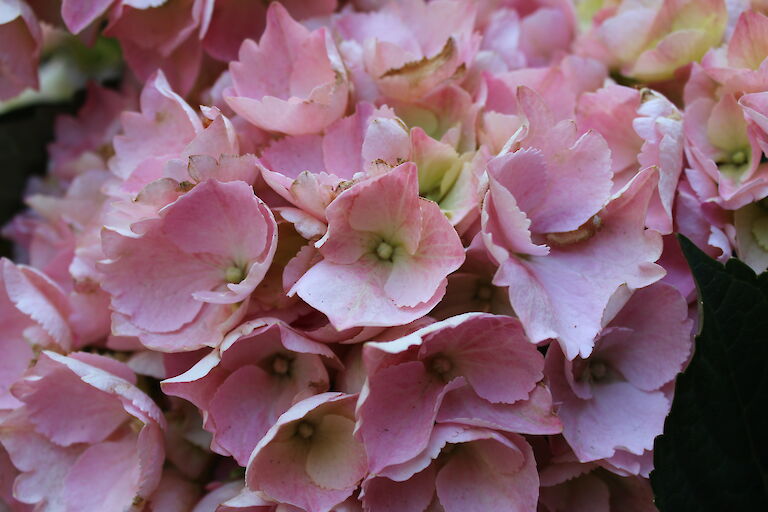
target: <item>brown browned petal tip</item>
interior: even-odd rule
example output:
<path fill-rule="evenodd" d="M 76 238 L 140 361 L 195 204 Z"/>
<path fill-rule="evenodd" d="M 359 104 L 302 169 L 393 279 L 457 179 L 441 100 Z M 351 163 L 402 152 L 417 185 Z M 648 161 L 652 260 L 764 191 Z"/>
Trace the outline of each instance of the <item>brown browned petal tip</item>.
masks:
<path fill-rule="evenodd" d="M 425 57 L 417 61 L 411 61 L 398 68 L 388 70 L 379 77 L 383 79 L 389 77 L 427 71 L 423 68 L 437 68 L 449 60 L 454 56 L 456 50 L 455 43 L 453 38 L 449 38 L 439 53 L 432 57 Z"/>

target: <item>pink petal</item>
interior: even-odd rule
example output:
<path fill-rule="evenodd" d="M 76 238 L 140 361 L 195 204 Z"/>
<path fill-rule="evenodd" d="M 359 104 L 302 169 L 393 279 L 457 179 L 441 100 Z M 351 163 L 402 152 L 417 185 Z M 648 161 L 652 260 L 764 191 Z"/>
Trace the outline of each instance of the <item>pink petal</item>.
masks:
<path fill-rule="evenodd" d="M 67 473 L 81 451 L 81 447 L 61 447 L 49 442 L 21 418 L 18 413 L 4 420 L 3 428 L 0 432 L 0 439 L 11 460 L 20 473 L 13 484 L 13 492 L 16 499 L 26 504 L 38 504 L 52 508 L 64 509 L 62 498 L 64 483 Z"/>
<path fill-rule="evenodd" d="M 399 482 L 381 477 L 374 477 L 364 481 L 362 499 L 366 510 L 373 510 L 385 512 L 425 511 L 432 501 L 435 494 L 435 468 L 431 465 L 426 469 L 412 476 L 404 482 Z"/>
<path fill-rule="evenodd" d="M 295 179 L 303 172 L 319 173 L 326 170 L 323 158 L 323 149 L 322 144 L 323 138 L 319 135 L 300 135 L 298 136 L 289 136 L 273 141 L 262 153 L 261 160 L 270 172 L 278 173 L 286 177 Z"/>
<path fill-rule="evenodd" d="M 658 94 L 652 93 L 643 97 L 643 102 L 638 111 L 639 117 L 634 120 L 633 125 L 638 134 L 645 140 L 637 159 L 641 167 L 658 166 L 660 173 L 658 194 L 654 194 L 649 207 L 647 226 L 664 234 L 671 233 L 673 228 L 672 212 L 674 199 L 683 165 L 683 148 L 684 142 L 683 125 L 680 112 L 669 100 Z"/>
<path fill-rule="evenodd" d="M 247 39 L 257 39 L 263 32 L 266 22 L 266 6 L 259 3 L 253 3 L 233 1 L 222 1 L 214 4 L 210 23 L 205 33 L 204 43 L 205 51 L 218 60 L 227 62 L 236 60 L 241 43 Z"/>
<path fill-rule="evenodd" d="M 535 510 L 538 499 L 538 476 L 532 450 L 521 436 L 511 435 L 507 438 L 492 434 L 485 438 L 479 438 L 461 446 L 459 450 L 451 453 L 448 461 L 439 472 L 436 480 L 437 494 L 446 512 L 477 512 L 490 510 L 502 512 L 531 512 Z"/>
<path fill-rule="evenodd" d="M 239 61 L 231 63 L 233 86 L 226 99 L 231 108 L 254 124 L 266 130 L 277 131 L 293 135 L 317 133 L 343 115 L 347 101 L 348 86 L 343 68 L 333 43 L 322 28 L 310 33 L 304 26 L 293 20 L 283 6 L 277 4 L 270 7 L 267 13 L 267 27 L 258 45 L 252 41 L 247 41 L 240 47 Z M 266 75 L 255 71 L 268 68 L 272 71 Z"/>
<path fill-rule="evenodd" d="M 456 423 L 464 425 L 488 428 L 523 434 L 556 434 L 562 432 L 562 424 L 554 412 L 552 397 L 548 389 L 542 385 L 538 385 L 531 393 L 530 398 L 511 404 L 492 404 L 481 398 L 468 387 L 464 387 L 447 393 L 441 404 L 436 420 L 440 423 Z"/>
<path fill-rule="evenodd" d="M 395 260 L 392 270 L 384 286 L 384 291 L 398 306 L 415 307 L 430 300 L 434 294 L 435 284 L 443 282 L 446 276 L 459 268 L 465 257 L 464 251 L 458 235 L 437 204 L 421 198 L 419 204 L 421 211 L 421 232 L 417 254 L 403 254 Z"/>
<path fill-rule="evenodd" d="M 479 396 L 493 403 L 512 403 L 528 397 L 531 391 L 542 377 L 543 358 L 534 345 L 528 341 L 518 320 L 513 318 L 484 314 L 469 314 L 460 316 L 465 321 L 439 329 L 441 323 L 433 324 L 428 328 L 431 332 L 423 336 L 422 347 L 419 354 L 420 359 L 425 360 L 432 357 L 446 357 L 454 367 L 451 371 L 463 376 Z"/>
<path fill-rule="evenodd" d="M 314 444 L 321 441 L 314 437 L 320 429 L 320 437 L 329 436 L 329 432 L 324 431 L 323 420 L 329 416 L 342 416 L 351 422 L 354 415 L 353 409 L 356 396 L 337 393 L 324 393 L 299 402 L 281 416 L 257 446 L 251 456 L 246 473 L 246 481 L 249 488 L 258 489 L 277 501 L 300 507 L 308 512 L 327 512 L 350 496 L 365 473 L 365 465 L 361 463 L 362 446 L 351 437 L 351 429 L 332 443 L 334 448 L 327 452 L 322 448 L 312 456 Z M 328 489 L 313 480 L 318 468 L 344 455 L 351 464 L 341 480 L 334 480 L 334 486 L 354 482 L 341 489 Z M 303 439 L 297 432 L 299 420 L 304 420 L 314 426 L 310 439 Z M 337 421 L 332 420 L 324 426 L 330 429 Z M 324 456 L 310 463 L 309 459 Z"/>
<path fill-rule="evenodd" d="M 323 417 L 315 428 L 317 439 L 313 438 L 311 447 L 307 456 L 307 462 L 306 469 L 307 473 L 316 484 L 325 489 L 342 489 L 355 488 L 367 471 L 366 455 L 362 446 L 354 440 L 353 435 L 355 424 L 354 420 L 341 415 L 329 414 Z"/>
<path fill-rule="evenodd" d="M 768 51 L 768 18 L 759 12 L 748 9 L 741 13 L 739 17 L 728 45 L 728 61 L 731 66 L 756 70 L 760 67 Z"/>
<path fill-rule="evenodd" d="M 609 362 L 632 384 L 645 391 L 652 391 L 658 389 L 673 379 L 681 371 L 689 356 L 692 346 L 692 320 L 689 319 L 687 302 L 674 287 L 663 283 L 657 283 L 648 287 L 637 290 L 615 318 L 611 321 L 610 326 L 630 327 L 631 332 L 618 332 L 614 335 L 610 333 L 599 340 L 600 346 L 598 350 L 600 359 Z"/>
<path fill-rule="evenodd" d="M 336 329 L 341 330 L 357 326 L 389 326 L 406 324 L 425 315 L 438 303 L 444 294 L 445 282 L 439 284 L 433 296 L 426 302 L 412 308 L 399 307 L 382 292 L 387 272 L 375 262 L 352 265 L 338 265 L 325 261 L 321 261 L 304 274 L 291 291 L 296 293 L 306 302 L 327 315 Z"/>
<path fill-rule="evenodd" d="M 216 180 L 209 180 L 198 185 L 166 210 L 162 231 L 164 235 L 187 254 L 206 253 L 232 258 L 236 262 L 250 262 L 264 260 L 275 243 L 276 235 L 276 226 L 270 211 L 254 194 L 251 186 L 239 181 L 223 183 Z M 244 217 L 252 222 L 241 222 Z"/>
<path fill-rule="evenodd" d="M 413 457 L 426 447 L 430 437 L 441 399 L 446 385 L 429 374 L 421 362 L 413 361 L 379 370 L 375 375 L 369 377 L 367 394 L 364 394 L 358 407 L 359 424 L 358 432 L 367 452 L 370 471 L 375 474 L 387 466 L 404 462 Z"/>
<path fill-rule="evenodd" d="M 99 0 L 95 2 L 79 2 L 75 0 L 66 0 L 62 2 L 61 16 L 67 27 L 71 33 L 75 34 L 79 33 L 104 13 L 112 3 L 113 0 Z"/>
<path fill-rule="evenodd" d="M 613 199 L 600 215 L 602 222 L 600 230 L 586 242 L 554 249 L 547 257 L 532 257 L 530 261 L 523 261 L 512 258 L 501 267 L 495 278 L 495 284 L 509 285 L 510 301 L 532 341 L 537 342 L 556 336 L 570 359 L 581 353 L 583 357 L 591 352 L 594 338 L 602 327 L 602 317 L 611 297 L 621 285 L 625 284 L 631 289 L 647 286 L 662 277 L 663 269 L 653 263 L 661 254 L 661 237 L 655 232 L 644 229 L 648 201 L 655 188 L 657 181 L 655 170 L 648 169 L 638 174 L 619 196 Z"/>
<path fill-rule="evenodd" d="M 38 362 L 45 361 L 45 365 L 41 366 L 41 372 L 46 372 L 50 368 L 64 367 L 81 379 L 83 383 L 109 395 L 120 403 L 126 412 L 147 424 L 155 424 L 165 429 L 165 419 L 157 405 L 143 392 L 126 380 L 107 372 L 98 367 L 82 362 L 76 353 L 66 357 L 50 351 L 44 351 Z M 52 361 L 50 366 L 48 360 Z"/>
<path fill-rule="evenodd" d="M 162 478 L 156 490 L 149 501 L 153 510 L 161 510 L 165 512 L 190 512 L 199 498 L 200 491 L 195 483 L 185 479 L 178 473 L 171 468 L 163 472 Z"/>
<path fill-rule="evenodd" d="M 115 157 L 110 161 L 110 169 L 122 178 L 126 178 L 144 161 L 152 157 L 172 155 L 176 157 L 203 127 L 199 117 L 179 95 L 174 92 L 162 72 L 158 72 L 154 77 L 147 81 L 141 95 L 141 113 L 126 112 L 121 115 L 123 134 L 114 138 Z"/>
<path fill-rule="evenodd" d="M 248 365 L 240 368 L 231 374 L 217 388 L 206 409 L 216 423 L 215 430 L 215 441 L 235 458 L 240 466 L 245 466 L 255 446 L 269 429 L 282 411 L 275 411 L 273 405 L 275 388 L 271 376 L 256 366 Z"/>
<path fill-rule="evenodd" d="M 0 21 L 0 45 L 4 50 L 0 55 L 0 101 L 15 97 L 28 87 L 38 88 L 38 62 L 43 36 L 42 31 L 32 9 L 24 2 L 4 3 Z"/>
<path fill-rule="evenodd" d="M 641 103 L 641 95 L 639 91 L 633 88 L 616 85 L 609 85 L 595 92 L 585 93 L 579 98 L 577 116 L 579 128 L 583 130 L 594 130 L 602 135 L 611 149 L 611 156 L 612 170 L 617 173 L 629 167 L 637 166 L 637 156 L 642 145 L 642 141 L 633 129 L 632 122 Z"/>
<path fill-rule="evenodd" d="M 543 152 L 546 165 L 535 182 L 547 192 L 543 196 L 539 193 L 530 197 L 526 196 L 526 206 L 522 207 L 531 220 L 531 228 L 534 232 L 545 233 L 568 232 L 579 228 L 601 209 L 608 201 L 612 184 L 611 178 L 610 151 L 604 139 L 596 133 L 588 132 L 571 144 L 567 139 L 559 146 L 553 142 L 549 142 L 550 149 Z M 525 161 L 505 156 L 505 161 L 497 169 L 494 175 L 504 184 L 508 174 L 510 179 L 515 179 L 515 186 L 509 189 L 513 195 L 517 194 L 521 184 L 528 171 Z M 564 131 L 567 125 L 560 125 L 553 128 L 554 132 Z M 565 134 L 552 134 L 556 138 Z"/>
<path fill-rule="evenodd" d="M 208 290 L 224 282 L 223 271 L 196 258 L 187 257 L 181 250 L 157 233 L 149 233 L 138 239 L 123 237 L 114 232 L 104 231 L 101 236 L 105 252 L 114 259 L 103 267 L 104 274 L 103 287 L 112 297 L 112 307 L 118 312 L 128 316 L 137 327 L 154 332 L 170 332 L 176 330 L 195 319 L 204 304 L 191 296 L 197 291 Z"/>
<path fill-rule="evenodd" d="M 85 442 L 93 443 L 103 441 L 121 424 L 125 421 L 125 413 L 120 403 L 105 393 L 83 383 L 76 375 L 64 368 L 53 368 L 42 379 L 35 381 L 21 381 L 24 385 L 17 390 L 16 396 L 27 404 L 31 422 L 35 425 L 36 430 L 58 444 L 64 446 Z M 46 358 L 44 364 L 52 366 Z M 38 363 L 38 371 L 43 370 Z M 74 416 L 71 411 L 78 411 Z"/>
<path fill-rule="evenodd" d="M 34 354 L 31 346 L 21 337 L 15 338 L 5 337 L 9 335 L 4 334 L 1 347 L 3 357 L 0 361 L 0 410 L 5 409 L 14 409 L 21 404 L 10 392 L 11 385 L 19 380 L 32 362 Z M 3 320 L 3 326 L 8 325 Z"/>
<path fill-rule="evenodd" d="M 63 291 L 48 278 L 40 272 L 28 267 L 17 266 L 8 260 L 4 259 L 0 262 L 5 288 L 8 298 L 20 312 L 28 316 L 43 328 L 55 343 L 65 350 L 70 349 L 73 342 L 72 333 L 67 320 L 70 313 L 69 308 L 69 302 Z"/>
<path fill-rule="evenodd" d="M 327 214 L 329 221 L 329 243 L 333 236 L 333 229 L 343 215 L 352 230 L 374 233 L 387 239 L 392 243 L 401 244 L 410 255 L 416 252 L 421 235 L 420 225 L 422 213 L 418 196 L 418 175 L 414 163 L 406 163 L 381 176 L 364 182 L 345 191 L 329 208 Z M 331 255 L 331 249 L 321 247 L 321 253 Z"/>
<path fill-rule="evenodd" d="M 64 485 L 63 500 L 67 503 L 70 510 L 99 511 L 105 508 L 119 510 L 133 510 L 134 498 L 140 503 L 150 497 L 139 494 L 140 467 L 136 451 L 136 444 L 130 435 L 118 441 L 106 442 L 90 446 L 81 454 L 69 470 Z"/>
<path fill-rule="evenodd" d="M 570 400 L 562 405 L 558 413 L 563 423 L 563 434 L 582 461 L 595 460 L 613 455 L 615 449 L 622 448 L 634 453 L 640 453 L 653 448 L 653 439 L 662 432 L 663 422 L 669 410 L 670 403 L 662 392 L 646 392 L 638 389 L 629 383 L 617 382 L 593 388 L 593 399 L 588 401 Z"/>
<path fill-rule="evenodd" d="M 509 258 L 510 253 L 515 254 L 545 255 L 549 252 L 546 246 L 534 244 L 532 240 L 530 231 L 531 221 L 519 207 L 513 194 L 491 177 L 489 183 L 489 192 L 483 201 L 481 219 L 483 238 L 489 252 L 498 261 L 503 262 Z"/>

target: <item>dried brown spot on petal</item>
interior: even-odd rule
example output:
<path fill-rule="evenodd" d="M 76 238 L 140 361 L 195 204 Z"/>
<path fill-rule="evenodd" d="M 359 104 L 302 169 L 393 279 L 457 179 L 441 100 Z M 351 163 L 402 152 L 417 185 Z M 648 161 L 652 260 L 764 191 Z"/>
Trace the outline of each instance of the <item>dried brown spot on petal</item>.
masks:
<path fill-rule="evenodd" d="M 412 75 L 417 75 L 412 77 L 417 80 L 423 76 L 427 76 L 433 73 L 443 65 L 454 57 L 456 50 L 456 45 L 453 38 L 449 38 L 439 53 L 431 57 L 425 57 L 417 61 L 411 61 L 398 68 L 388 70 L 380 76 L 381 79 L 395 76 Z"/>
<path fill-rule="evenodd" d="M 555 233 L 550 233 L 545 236 L 547 243 L 553 247 L 560 247 L 572 245 L 588 240 L 600 230 L 601 226 L 601 220 L 599 216 L 595 215 L 577 229 L 572 231 Z"/>

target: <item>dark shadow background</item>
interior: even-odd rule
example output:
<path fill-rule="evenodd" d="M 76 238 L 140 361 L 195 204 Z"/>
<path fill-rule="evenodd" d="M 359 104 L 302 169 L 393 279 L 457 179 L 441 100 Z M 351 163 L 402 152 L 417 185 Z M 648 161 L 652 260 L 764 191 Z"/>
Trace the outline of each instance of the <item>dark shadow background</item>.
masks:
<path fill-rule="evenodd" d="M 70 102 L 29 106 L 0 115 L 0 226 L 4 226 L 14 215 L 24 209 L 23 195 L 28 177 L 35 175 L 41 176 L 45 174 L 47 162 L 46 145 L 53 140 L 55 118 L 61 114 L 74 114 L 84 101 L 84 92 L 79 92 Z M 0 237 L 0 256 L 12 257 L 12 246 L 10 241 Z"/>

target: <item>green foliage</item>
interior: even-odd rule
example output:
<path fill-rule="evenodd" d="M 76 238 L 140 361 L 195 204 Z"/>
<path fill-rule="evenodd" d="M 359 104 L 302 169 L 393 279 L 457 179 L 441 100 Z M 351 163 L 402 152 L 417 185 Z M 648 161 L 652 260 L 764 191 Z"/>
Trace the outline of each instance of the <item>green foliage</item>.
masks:
<path fill-rule="evenodd" d="M 651 481 L 656 497 L 656 505 L 661 512 L 747 512 L 768 511 L 768 380 L 768 272 L 758 277 L 746 264 L 734 259 L 723 265 L 707 256 L 687 239 L 681 236 L 680 242 L 697 284 L 702 323 L 697 337 L 694 355 L 686 371 L 678 376 L 672 410 L 665 423 L 664 433 L 655 440 L 654 457 L 655 470 L 651 473 Z"/>

